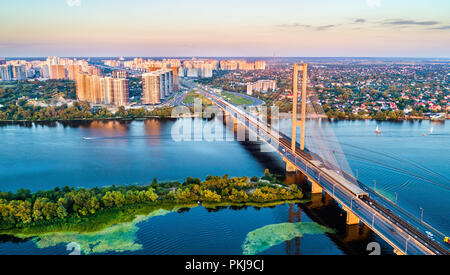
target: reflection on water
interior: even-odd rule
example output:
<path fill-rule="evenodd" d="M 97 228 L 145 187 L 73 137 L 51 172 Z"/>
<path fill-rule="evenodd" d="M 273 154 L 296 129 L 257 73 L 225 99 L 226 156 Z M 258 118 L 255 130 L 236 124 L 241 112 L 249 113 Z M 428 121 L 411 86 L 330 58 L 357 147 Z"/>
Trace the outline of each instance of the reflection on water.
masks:
<path fill-rule="evenodd" d="M 80 127 L 88 129 L 94 133 L 96 134 L 100 134 L 104 136 L 116 136 L 114 137 L 126 135 L 125 134 L 129 131 L 130 122 L 124 121 L 94 121 L 87 125 L 83 125 Z"/>
<path fill-rule="evenodd" d="M 248 233 L 246 238 L 242 246 L 244 256 L 245 255 L 256 255 L 268 249 L 273 246 L 292 239 L 301 237 L 306 234 L 318 234 L 333 233 L 333 230 L 327 228 L 316 223 L 284 223 L 278 224 L 268 225 Z"/>
<path fill-rule="evenodd" d="M 348 254 L 359 255 L 367 254 L 367 244 L 371 242 L 377 242 L 381 244 L 383 254 L 392 254 L 392 248 L 364 224 L 356 225 L 347 225 L 345 216 L 346 214 L 339 205 L 332 197 L 327 194 L 311 194 L 311 202 L 304 204 L 300 204 L 299 206 L 307 215 L 311 220 L 324 226 L 332 228 L 335 230 L 336 234 L 331 234 L 329 235 L 331 239 L 337 246 Z M 307 188 L 305 185 L 303 188 Z"/>
<path fill-rule="evenodd" d="M 145 121 L 145 132 L 147 136 L 152 137 L 148 139 L 148 144 L 151 146 L 157 146 L 161 145 L 160 136 L 162 132 L 161 125 L 161 120 L 153 119 L 154 120 L 149 120 Z"/>

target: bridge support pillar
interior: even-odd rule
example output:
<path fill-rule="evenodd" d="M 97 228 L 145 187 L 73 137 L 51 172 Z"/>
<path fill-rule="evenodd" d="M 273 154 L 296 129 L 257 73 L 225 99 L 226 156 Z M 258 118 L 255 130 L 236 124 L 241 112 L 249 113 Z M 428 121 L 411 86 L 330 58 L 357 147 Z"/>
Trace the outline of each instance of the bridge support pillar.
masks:
<path fill-rule="evenodd" d="M 345 207 L 344 206 L 344 211 L 346 211 L 347 215 L 346 221 L 347 219 L 347 225 L 351 225 L 358 224 L 360 223 L 360 219 L 349 209 Z"/>
<path fill-rule="evenodd" d="M 286 163 L 286 171 L 289 172 L 293 172 L 293 173 L 297 171 L 297 167 L 291 162 L 285 158 L 283 159 Z"/>
<path fill-rule="evenodd" d="M 315 181 L 311 181 L 312 183 L 312 188 L 311 193 L 314 194 L 322 194 L 323 190 L 321 186 L 317 183 Z"/>
<path fill-rule="evenodd" d="M 234 117 L 232 117 L 233 121 L 234 128 L 233 128 L 236 133 L 238 130 L 239 124 L 238 123 L 238 119 Z"/>

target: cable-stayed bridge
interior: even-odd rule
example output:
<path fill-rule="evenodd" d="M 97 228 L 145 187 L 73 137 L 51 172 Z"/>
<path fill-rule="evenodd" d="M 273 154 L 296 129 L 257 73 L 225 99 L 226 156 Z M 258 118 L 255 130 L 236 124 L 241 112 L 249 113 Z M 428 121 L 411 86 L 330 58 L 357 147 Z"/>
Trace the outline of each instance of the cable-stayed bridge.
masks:
<path fill-rule="evenodd" d="M 324 142 L 324 138 L 334 138 L 319 127 L 316 141 L 321 143 L 312 150 L 305 148 L 305 138 L 307 109 L 315 108 L 307 105 L 307 65 L 305 64 L 301 67 L 295 64 L 293 79 L 293 102 L 292 133 L 290 137 L 273 129 L 266 121 L 232 104 L 208 88 L 204 87 L 199 89 L 201 94 L 221 109 L 238 124 L 243 126 L 251 133 L 270 146 L 281 156 L 287 165 L 287 171 L 292 172 L 299 171 L 305 175 L 312 184 L 312 193 L 326 193 L 336 200 L 347 213 L 347 224 L 358 224 L 362 222 L 393 247 L 396 254 L 403 255 L 450 255 L 443 240 L 445 236 L 437 230 L 402 209 L 356 179 L 347 168 L 348 164 L 336 158 Z M 299 70 L 303 72 L 301 120 L 297 120 L 297 105 L 298 101 L 297 86 Z M 301 135 L 300 142 L 296 142 L 297 132 L 297 127 L 301 127 Z M 427 232 L 431 232 L 438 240 L 433 240 L 427 236 Z"/>

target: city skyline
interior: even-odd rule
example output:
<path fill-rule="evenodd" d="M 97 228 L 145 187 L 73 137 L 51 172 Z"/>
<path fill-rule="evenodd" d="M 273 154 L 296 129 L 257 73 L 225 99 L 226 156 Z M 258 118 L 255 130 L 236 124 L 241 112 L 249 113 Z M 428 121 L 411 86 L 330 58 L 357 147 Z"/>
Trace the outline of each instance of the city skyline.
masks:
<path fill-rule="evenodd" d="M 67 0 L 52 1 L 46 0 L 13 2 L 0 0 L 3 8 L 0 12 L 0 22 L 9 27 L 0 30 L 0 57 L 37 57 L 54 55 L 65 56 L 177 56 L 270 57 L 274 55 L 283 57 L 296 56 L 377 57 L 427 57 L 450 58 L 450 21 L 448 17 L 450 10 L 450 2 L 441 0 L 427 1 L 348 0 L 339 2 L 328 0 L 311 2 L 282 0 L 278 1 L 249 1 L 241 2 L 233 0 L 226 3 L 213 3 L 201 0 L 186 1 L 141 1 Z"/>

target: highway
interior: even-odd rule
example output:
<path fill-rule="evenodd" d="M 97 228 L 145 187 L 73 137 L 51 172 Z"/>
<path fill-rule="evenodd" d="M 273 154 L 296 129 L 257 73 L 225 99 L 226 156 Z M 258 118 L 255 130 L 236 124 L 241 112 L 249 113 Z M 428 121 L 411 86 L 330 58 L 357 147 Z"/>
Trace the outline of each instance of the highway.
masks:
<path fill-rule="evenodd" d="M 293 164 L 310 179 L 317 183 L 343 207 L 350 210 L 364 223 L 394 248 L 398 254 L 413 255 L 449 255 L 449 251 L 434 240 L 427 236 L 426 232 L 432 232 L 436 238 L 441 237 L 441 233 L 429 226 L 419 221 L 414 217 L 388 201 L 378 194 L 338 168 L 332 166 L 327 162 L 308 150 L 303 151 L 298 148 L 294 153 L 291 149 L 290 138 L 285 135 L 275 132 L 270 129 L 258 119 L 226 101 L 216 94 L 205 88 L 200 92 L 219 107 L 234 117 L 250 131 L 257 135 L 262 140 L 271 146 L 281 155 Z"/>

